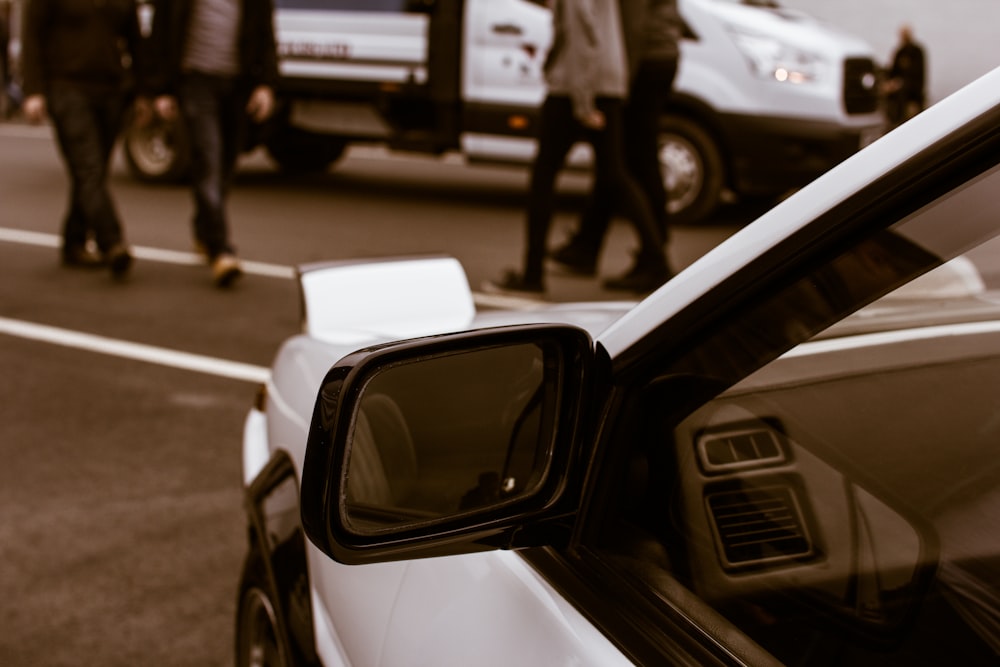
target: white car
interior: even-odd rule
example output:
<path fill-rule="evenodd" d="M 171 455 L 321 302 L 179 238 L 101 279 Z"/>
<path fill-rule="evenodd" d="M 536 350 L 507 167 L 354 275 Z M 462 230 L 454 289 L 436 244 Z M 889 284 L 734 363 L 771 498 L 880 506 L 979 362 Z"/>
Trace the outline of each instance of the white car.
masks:
<path fill-rule="evenodd" d="M 732 237 L 640 303 L 585 303 L 477 311 L 461 265 L 445 256 L 302 267 L 303 331 L 280 347 L 270 379 L 247 417 L 243 452 L 249 548 L 239 594 L 237 665 L 411 666 L 528 665 L 1000 665 L 1000 298 L 1000 68 L 871 145 Z"/>

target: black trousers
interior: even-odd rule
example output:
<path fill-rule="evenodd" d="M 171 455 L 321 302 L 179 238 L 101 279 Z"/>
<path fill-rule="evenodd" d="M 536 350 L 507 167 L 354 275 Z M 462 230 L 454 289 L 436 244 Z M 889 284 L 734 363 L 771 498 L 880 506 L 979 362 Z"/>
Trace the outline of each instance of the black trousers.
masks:
<path fill-rule="evenodd" d="M 573 145 L 582 139 L 590 143 L 594 152 L 594 184 L 600 184 L 600 189 L 595 189 L 592 196 L 602 201 L 607 199 L 612 207 L 622 211 L 635 227 L 641 243 L 641 254 L 663 259 L 663 245 L 647 200 L 626 167 L 623 146 L 623 100 L 616 98 L 599 97 L 595 104 L 605 117 L 605 127 L 598 131 L 585 128 L 574 116 L 571 99 L 565 95 L 550 94 L 541 107 L 538 149 L 531 171 L 526 221 L 527 246 L 525 251 L 524 278 L 527 282 L 542 283 L 547 242 L 555 205 L 555 182 Z"/>
<path fill-rule="evenodd" d="M 106 89 L 92 90 L 71 82 L 54 81 L 49 84 L 46 95 L 48 112 L 52 120 L 61 154 L 69 177 L 71 189 L 68 207 L 63 226 L 63 248 L 82 247 L 92 234 L 101 252 L 106 252 L 114 245 L 122 241 L 122 229 L 119 216 L 107 186 L 110 159 L 121 125 L 127 101 L 124 93 Z"/>
<path fill-rule="evenodd" d="M 659 233 L 665 244 L 669 236 L 667 205 L 668 199 L 659 158 L 659 137 L 661 116 L 669 98 L 678 65 L 677 59 L 643 60 L 632 82 L 628 99 L 623 110 L 624 128 L 624 152 L 628 171 L 637 182 L 648 202 Z M 612 218 L 616 212 L 613 200 L 604 193 L 610 186 L 597 182 L 580 219 L 578 232 L 571 243 L 596 258 L 599 253 Z"/>
<path fill-rule="evenodd" d="M 186 73 L 180 82 L 178 92 L 180 108 L 191 140 L 192 160 L 192 190 L 194 202 L 193 235 L 205 248 L 211 259 L 221 254 L 235 252 L 230 237 L 228 213 L 228 197 L 234 179 L 238 157 L 245 143 L 250 120 L 245 109 L 250 92 L 233 78 L 197 73 Z"/>

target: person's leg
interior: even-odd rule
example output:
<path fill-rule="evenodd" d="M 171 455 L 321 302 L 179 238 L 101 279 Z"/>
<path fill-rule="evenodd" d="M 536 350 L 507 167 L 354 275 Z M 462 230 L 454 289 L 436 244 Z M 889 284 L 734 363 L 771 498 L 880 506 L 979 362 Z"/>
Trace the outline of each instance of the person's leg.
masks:
<path fill-rule="evenodd" d="M 554 213 L 556 195 L 555 182 L 568 154 L 578 135 L 578 125 L 574 118 L 570 99 L 565 96 L 549 96 L 544 103 L 541 112 L 537 153 L 531 169 L 526 220 L 526 245 L 523 276 L 527 282 L 542 284 L 548 235 Z"/>
<path fill-rule="evenodd" d="M 544 293 L 544 264 L 548 234 L 555 205 L 555 181 L 569 151 L 579 133 L 578 127 L 573 115 L 570 99 L 566 96 L 548 95 L 540 109 L 537 151 L 531 167 L 525 219 L 525 242 L 524 263 L 522 272 L 507 271 L 497 281 L 488 281 L 482 285 L 485 291 L 502 292 Z"/>
<path fill-rule="evenodd" d="M 179 101 L 182 114 L 188 130 L 191 146 L 192 191 L 194 203 L 193 229 L 195 240 L 203 246 L 210 260 L 225 252 L 229 252 L 226 216 L 226 198 L 228 175 L 224 129 L 224 90 L 222 82 L 218 78 L 195 74 L 188 74 L 182 80 L 179 87 Z"/>
<path fill-rule="evenodd" d="M 595 176 L 591 189 L 580 215 L 577 229 L 564 244 L 548 254 L 551 259 L 568 271 L 578 275 L 590 276 L 596 273 L 600 251 L 614 212 L 614 200 L 613 191 L 607 183 Z"/>
<path fill-rule="evenodd" d="M 110 152 L 105 135 L 106 99 L 94 100 L 74 85 L 56 83 L 48 91 L 48 107 L 71 183 L 71 201 L 63 232 L 64 248 L 77 248 L 86 243 L 88 232 L 93 233 L 99 249 L 105 255 L 118 252 L 123 246 L 122 231 L 118 215 L 107 187 L 108 159 Z M 113 262 L 112 268 L 115 273 L 122 273 L 129 268 L 132 258 L 128 256 L 128 261 Z"/>
<path fill-rule="evenodd" d="M 599 178 L 608 183 L 614 195 L 614 201 L 636 230 L 640 243 L 635 268 L 621 278 L 607 280 L 604 286 L 614 289 L 623 289 L 640 292 L 649 291 L 669 279 L 670 273 L 667 264 L 662 241 L 645 195 L 629 173 L 625 165 L 623 145 L 623 131 L 622 100 L 615 98 L 598 98 L 598 106 L 606 117 L 606 126 L 603 131 L 589 133 L 595 154 L 595 179 Z"/>
<path fill-rule="evenodd" d="M 626 160 L 631 173 L 645 194 L 662 240 L 667 244 L 669 237 L 667 209 L 668 199 L 659 157 L 659 139 L 661 118 L 669 98 L 678 63 L 676 59 L 646 60 L 641 63 L 631 88 L 629 100 L 624 109 L 624 136 Z"/>

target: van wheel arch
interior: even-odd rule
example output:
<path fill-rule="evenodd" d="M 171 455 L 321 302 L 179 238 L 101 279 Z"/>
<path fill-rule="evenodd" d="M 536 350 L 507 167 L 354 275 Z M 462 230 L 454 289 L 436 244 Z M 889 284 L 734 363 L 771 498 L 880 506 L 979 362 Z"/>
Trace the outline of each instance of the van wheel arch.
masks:
<path fill-rule="evenodd" d="M 672 224 L 687 225 L 702 222 L 711 215 L 719 204 L 726 181 L 726 168 L 721 147 L 713 133 L 702 124 L 688 117 L 667 113 L 661 120 L 658 154 L 668 196 L 668 212 Z"/>
<path fill-rule="evenodd" d="M 293 174 L 320 173 L 324 172 L 342 157 L 348 145 L 347 138 L 309 131 L 289 125 L 284 125 L 273 129 L 265 141 L 265 145 L 269 155 L 282 171 Z"/>

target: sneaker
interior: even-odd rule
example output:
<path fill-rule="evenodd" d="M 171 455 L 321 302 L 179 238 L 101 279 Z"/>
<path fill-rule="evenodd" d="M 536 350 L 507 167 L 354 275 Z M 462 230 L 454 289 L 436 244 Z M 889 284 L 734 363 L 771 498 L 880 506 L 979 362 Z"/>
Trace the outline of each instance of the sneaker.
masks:
<path fill-rule="evenodd" d="M 634 267 L 621 276 L 604 280 L 603 285 L 606 289 L 613 290 L 627 291 L 639 294 L 649 293 L 657 289 L 672 278 L 673 274 L 667 266 L 651 267 L 644 267 L 637 264 Z"/>
<path fill-rule="evenodd" d="M 101 255 L 84 246 L 66 246 L 61 251 L 61 263 L 65 266 L 75 268 L 93 269 L 103 267 L 105 262 Z"/>
<path fill-rule="evenodd" d="M 242 269 L 239 261 L 236 256 L 230 253 L 222 253 L 215 257 L 211 263 L 211 268 L 213 280 L 216 286 L 224 288 L 233 284 L 242 274 Z"/>
<path fill-rule="evenodd" d="M 117 243 L 104 253 L 104 262 L 110 269 L 113 278 L 120 279 L 124 278 L 130 270 L 133 261 L 133 257 L 127 247 L 120 243 Z"/>
<path fill-rule="evenodd" d="M 498 280 L 484 282 L 482 286 L 483 291 L 489 293 L 516 296 L 538 297 L 543 295 L 545 291 L 544 287 L 540 281 L 536 282 L 526 281 L 522 274 L 508 269 Z"/>
<path fill-rule="evenodd" d="M 565 245 L 550 252 L 549 259 L 571 274 L 590 277 L 596 275 L 597 269 L 597 259 L 595 255 L 571 241 Z"/>

